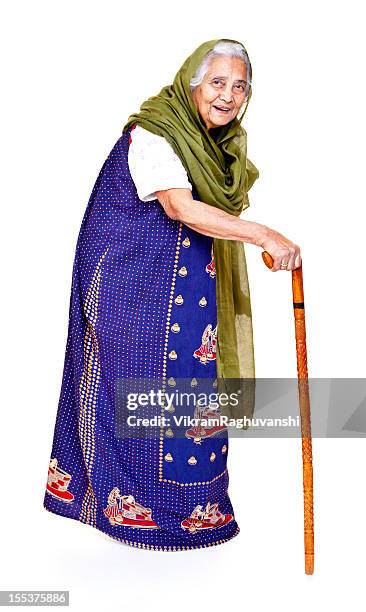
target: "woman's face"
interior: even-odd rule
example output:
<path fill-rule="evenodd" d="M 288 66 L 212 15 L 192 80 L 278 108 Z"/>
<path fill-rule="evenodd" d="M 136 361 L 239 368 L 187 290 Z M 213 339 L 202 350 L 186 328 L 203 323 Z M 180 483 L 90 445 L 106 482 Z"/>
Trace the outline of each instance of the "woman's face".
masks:
<path fill-rule="evenodd" d="M 221 55 L 211 59 L 208 69 L 202 83 L 193 90 L 192 95 L 193 100 L 198 111 L 206 125 L 207 129 L 223 126 L 236 117 L 246 98 L 246 66 L 244 61 L 240 58 Z"/>

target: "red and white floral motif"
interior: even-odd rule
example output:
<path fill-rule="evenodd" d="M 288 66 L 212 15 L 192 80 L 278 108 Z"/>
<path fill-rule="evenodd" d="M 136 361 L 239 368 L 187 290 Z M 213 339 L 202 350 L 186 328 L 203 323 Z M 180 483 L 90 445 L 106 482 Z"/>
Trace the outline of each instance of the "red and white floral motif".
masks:
<path fill-rule="evenodd" d="M 213 244 L 212 243 L 211 252 L 211 259 L 210 263 L 206 265 L 205 270 L 209 274 L 211 278 L 214 278 L 216 275 L 215 261 L 214 258 Z"/>
<path fill-rule="evenodd" d="M 211 403 L 207 406 L 196 405 L 193 418 L 194 418 L 195 422 L 194 426 L 187 430 L 185 435 L 189 438 L 192 438 L 199 443 L 201 439 L 211 437 L 226 429 L 225 425 L 220 424 L 220 417 L 221 413 L 218 403 Z"/>
<path fill-rule="evenodd" d="M 67 503 L 74 501 L 74 496 L 68 489 L 72 476 L 63 470 L 58 466 L 58 462 L 56 458 L 52 458 L 49 463 L 47 483 L 46 487 L 46 491 L 51 495 L 56 498 Z"/>
<path fill-rule="evenodd" d="M 229 523 L 233 520 L 233 515 L 221 513 L 218 508 L 218 503 L 212 504 L 208 502 L 205 509 L 200 505 L 196 506 L 192 512 L 189 518 L 184 519 L 181 523 L 181 527 L 191 533 L 195 533 L 198 531 L 216 528 L 219 528 Z"/>
<path fill-rule="evenodd" d="M 151 509 L 147 508 L 136 502 L 132 495 L 121 496 L 118 487 L 114 487 L 111 491 L 108 497 L 108 503 L 107 508 L 103 509 L 104 514 L 109 521 L 111 525 L 118 525 L 138 528 L 151 529 L 161 528 L 152 520 Z"/>
<path fill-rule="evenodd" d="M 217 325 L 213 330 L 211 324 L 208 324 L 205 329 L 202 336 L 202 344 L 198 349 L 194 351 L 193 356 L 199 359 L 201 363 L 205 365 L 211 361 L 216 360 L 216 354 L 217 332 Z"/>

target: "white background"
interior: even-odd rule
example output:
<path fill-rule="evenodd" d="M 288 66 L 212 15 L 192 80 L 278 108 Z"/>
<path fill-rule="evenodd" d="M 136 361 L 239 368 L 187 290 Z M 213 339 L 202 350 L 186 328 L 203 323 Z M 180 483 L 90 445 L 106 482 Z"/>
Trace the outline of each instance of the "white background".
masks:
<path fill-rule="evenodd" d="M 242 533 L 226 544 L 208 549 L 170 553 L 137 550 L 114 542 L 88 526 L 45 512 L 42 504 L 60 387 L 66 339 L 73 256 L 81 220 L 97 174 L 130 114 L 171 80 L 187 56 L 202 42 L 223 36 L 243 41 L 253 64 L 253 93 L 243 124 L 248 133 L 248 154 L 261 173 L 250 193 L 251 204 L 244 217 L 273 227 L 300 245 L 302 249 L 310 377 L 363 377 L 366 340 L 364 263 L 365 203 L 365 41 L 362 2 L 232 0 L 228 2 L 161 2 L 65 1 L 60 3 L 36 1 L 3 3 L 1 26 L 2 86 L 1 138 L 3 258 L 2 341 L 4 362 L 1 495 L 1 589 L 70 589 L 73 610 L 115 609 L 147 607 L 151 610 L 202 609 L 299 611 L 320 608 L 364 610 L 365 520 L 365 445 L 363 440 L 314 439 L 315 575 L 305 577 L 303 564 L 301 447 L 299 440 L 232 440 L 229 454 L 230 494 Z M 264 265 L 258 248 L 247 244 L 258 377 L 293 377 L 296 369 L 290 272 L 271 273 Z"/>

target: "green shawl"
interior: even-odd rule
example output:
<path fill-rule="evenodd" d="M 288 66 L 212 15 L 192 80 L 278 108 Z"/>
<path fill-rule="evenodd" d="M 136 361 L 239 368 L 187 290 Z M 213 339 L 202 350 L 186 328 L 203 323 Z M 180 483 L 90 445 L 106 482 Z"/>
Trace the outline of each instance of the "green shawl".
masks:
<path fill-rule="evenodd" d="M 251 87 L 243 113 L 227 124 L 209 132 L 195 106 L 189 84 L 204 57 L 219 41 L 238 42 L 230 39 L 216 39 L 201 44 L 185 61 L 177 73 L 172 84 L 164 87 L 159 94 L 149 98 L 140 106 L 140 112 L 130 115 L 123 128 L 123 132 L 135 123 L 155 134 L 166 138 L 180 159 L 187 172 L 189 180 L 195 188 L 201 201 L 237 216 L 249 206 L 248 191 L 259 175 L 259 171 L 247 157 L 247 135 L 240 123 L 245 113 L 251 94 Z M 217 380 L 255 378 L 251 306 L 244 245 L 241 241 L 213 238 L 216 273 L 217 320 Z M 251 415 L 253 407 L 249 401 L 250 407 L 245 409 L 245 413 Z"/>

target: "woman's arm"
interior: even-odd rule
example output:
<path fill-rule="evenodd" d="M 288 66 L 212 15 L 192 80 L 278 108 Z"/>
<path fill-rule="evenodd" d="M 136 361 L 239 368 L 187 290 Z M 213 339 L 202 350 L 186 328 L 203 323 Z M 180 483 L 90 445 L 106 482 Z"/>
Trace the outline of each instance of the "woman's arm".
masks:
<path fill-rule="evenodd" d="M 189 227 L 198 232 L 211 237 L 247 242 L 263 248 L 268 251 L 275 261 L 271 271 L 295 269 L 301 265 L 300 248 L 280 233 L 264 225 L 241 219 L 203 202 L 193 199 L 190 189 L 178 189 L 156 190 L 156 196 L 169 217 L 182 222 Z M 281 261 L 288 263 L 287 268 L 280 268 Z"/>

